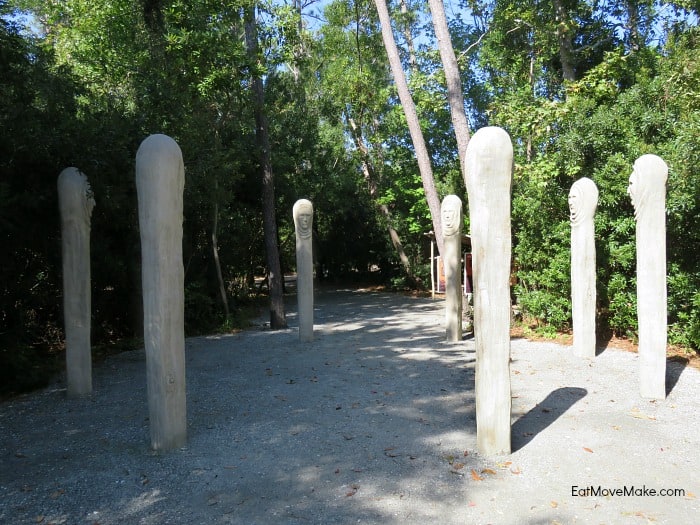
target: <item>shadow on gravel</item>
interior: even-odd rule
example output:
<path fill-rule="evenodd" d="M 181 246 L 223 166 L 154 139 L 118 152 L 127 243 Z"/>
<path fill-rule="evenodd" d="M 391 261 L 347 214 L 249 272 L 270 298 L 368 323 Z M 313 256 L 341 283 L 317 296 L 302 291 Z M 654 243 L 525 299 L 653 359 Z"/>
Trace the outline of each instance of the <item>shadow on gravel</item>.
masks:
<path fill-rule="evenodd" d="M 587 389 L 576 387 L 563 387 L 553 391 L 543 400 L 516 421 L 511 428 L 512 451 L 515 452 L 521 449 L 531 442 L 537 435 L 548 427 L 588 393 Z"/>
<path fill-rule="evenodd" d="M 666 396 L 670 395 L 680 378 L 689 361 L 687 358 L 679 357 L 673 357 L 667 360 L 666 375 Z"/>

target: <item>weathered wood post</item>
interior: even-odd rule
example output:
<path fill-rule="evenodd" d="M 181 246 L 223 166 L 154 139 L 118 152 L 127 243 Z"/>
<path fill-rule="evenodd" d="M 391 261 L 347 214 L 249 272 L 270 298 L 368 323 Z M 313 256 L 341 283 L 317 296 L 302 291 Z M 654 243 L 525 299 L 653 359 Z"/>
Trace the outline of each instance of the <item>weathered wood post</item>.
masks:
<path fill-rule="evenodd" d="M 312 237 L 313 205 L 308 199 L 300 199 L 293 205 L 293 217 L 295 225 L 296 239 L 297 290 L 299 329 L 299 337 L 301 341 L 308 342 L 313 341 L 313 324 L 314 320 L 313 309 L 313 262 Z"/>
<path fill-rule="evenodd" d="M 570 212 L 571 232 L 571 283 L 574 350 L 578 356 L 591 359 L 596 357 L 596 253 L 594 231 L 594 217 L 597 206 L 599 192 L 596 185 L 591 179 L 584 177 L 574 183 L 571 187 L 568 199 Z"/>
<path fill-rule="evenodd" d="M 513 151 L 510 137 L 503 129 L 496 127 L 485 127 L 476 132 L 469 142 L 465 159 L 470 216 L 474 289 L 474 327 L 476 351 L 475 384 L 477 435 L 477 449 L 483 455 L 509 454 L 511 449 L 510 319 L 511 313 L 510 290 L 511 239 L 510 220 L 511 186 Z"/>
<path fill-rule="evenodd" d="M 64 322 L 65 326 L 66 344 L 67 395 L 72 397 L 90 394 L 92 390 L 91 329 L 91 276 L 90 253 L 90 221 L 95 202 L 87 177 L 75 167 L 70 167 L 63 170 L 59 175 L 57 183 L 62 235 L 63 287 Z"/>
<path fill-rule="evenodd" d="M 461 273 L 461 246 L 462 216 L 462 201 L 455 195 L 447 195 L 442 202 L 441 214 L 444 242 L 444 252 L 443 261 L 445 276 L 446 341 L 451 342 L 457 342 L 462 340 L 462 302 Z"/>
<path fill-rule="evenodd" d="M 186 402 L 184 328 L 184 273 L 182 255 L 184 167 L 180 148 L 172 138 L 159 134 L 150 136 L 141 143 L 136 156 L 136 180 L 142 255 L 142 278 L 144 317 L 144 340 L 147 364 L 147 379 L 151 445 L 154 450 L 169 450 L 183 446 L 186 441 Z"/>
<path fill-rule="evenodd" d="M 668 167 L 660 157 L 648 154 L 638 158 L 634 165 L 633 172 L 630 177 L 628 191 L 635 209 L 636 229 L 637 293 L 639 341 L 640 393 L 641 397 L 651 399 L 664 399 L 666 395 L 665 376 L 666 372 L 667 318 L 666 254 L 665 202 Z"/>

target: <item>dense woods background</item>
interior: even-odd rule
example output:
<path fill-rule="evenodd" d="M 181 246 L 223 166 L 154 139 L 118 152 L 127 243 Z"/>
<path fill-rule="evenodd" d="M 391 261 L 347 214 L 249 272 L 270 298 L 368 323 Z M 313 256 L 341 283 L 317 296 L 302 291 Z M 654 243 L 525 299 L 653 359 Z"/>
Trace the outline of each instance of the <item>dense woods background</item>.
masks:
<path fill-rule="evenodd" d="M 284 272 L 294 266 L 293 203 L 303 197 L 313 200 L 319 279 L 374 279 L 398 288 L 429 282 L 426 232 L 433 229 L 414 149 L 384 48 L 376 6 L 372 0 L 307 1 L 303 0 L 134 0 L 90 1 L 0 0 L 0 383 L 16 390 L 43 382 L 47 360 L 60 354 L 62 339 L 60 236 L 55 179 L 64 167 L 76 166 L 88 175 L 97 202 L 92 221 L 93 340 L 97 349 L 141 336 L 140 257 L 133 161 L 140 142 L 151 133 L 167 133 L 179 142 L 186 163 L 185 216 L 186 321 L 188 334 L 228 327 L 256 294 L 253 275 L 263 275 L 278 259 Z M 669 342 L 691 349 L 700 349 L 700 146 L 700 2 L 696 0 L 551 0 L 458 0 L 444 4 L 470 128 L 500 125 L 512 135 L 516 153 L 513 193 L 514 297 L 525 317 L 547 333 L 570 328 L 568 190 L 577 177 L 590 176 L 601 190 L 597 218 L 599 331 L 633 338 L 636 330 L 634 218 L 626 187 L 634 160 L 645 152 L 660 155 L 670 166 L 667 203 L 669 320 Z M 402 63 L 430 156 L 438 196 L 455 193 L 467 203 L 441 59 L 427 3 L 420 0 L 392 0 L 388 6 Z"/>

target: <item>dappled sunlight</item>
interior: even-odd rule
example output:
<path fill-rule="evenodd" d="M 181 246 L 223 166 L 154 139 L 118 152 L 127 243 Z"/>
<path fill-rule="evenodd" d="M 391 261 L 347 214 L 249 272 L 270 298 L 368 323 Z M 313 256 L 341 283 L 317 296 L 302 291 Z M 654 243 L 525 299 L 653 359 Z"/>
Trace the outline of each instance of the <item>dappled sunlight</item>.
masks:
<path fill-rule="evenodd" d="M 98 522 L 102 525 L 178 523 L 307 523 L 360 522 L 397 525 L 432 523 L 487 523 L 492 516 L 506 516 L 518 494 L 525 495 L 524 524 L 551 517 L 571 517 L 571 513 L 555 511 L 544 495 L 529 496 L 534 482 L 547 484 L 560 467 L 591 477 L 575 465 L 582 460 L 603 469 L 614 460 L 609 452 L 609 412 L 618 410 L 612 432 L 643 431 L 643 424 L 661 425 L 665 419 L 690 420 L 694 407 L 639 404 L 619 393 L 614 397 L 606 392 L 626 387 L 608 384 L 601 376 L 609 367 L 598 362 L 619 357 L 610 351 L 591 363 L 581 363 L 568 351 L 552 345 L 539 345 L 535 354 L 528 342 L 512 343 L 512 455 L 490 459 L 477 454 L 474 385 L 474 340 L 447 343 L 440 317 L 441 303 L 386 296 L 367 306 L 341 301 L 318 304 L 324 315 L 313 342 L 301 343 L 296 328 L 279 331 L 264 329 L 187 339 L 188 442 L 185 448 L 164 455 L 149 452 L 144 352 L 116 355 L 96 370 L 97 389 L 90 400 L 68 400 L 54 388 L 4 408 L 21 411 L 16 417 L 2 420 L 9 450 L 17 450 L 19 455 L 0 458 L 0 468 L 17 470 L 17 480 L 6 492 L 25 506 L 55 523 Z M 41 495 L 57 491 L 55 478 L 39 483 L 43 472 L 61 473 L 61 492 L 54 502 Z M 92 513 L 63 512 L 69 498 Z M 678 463 L 681 456 L 661 441 L 664 454 Z M 48 413 L 54 429 L 49 442 L 44 439 Z M 603 396 L 604 405 L 593 411 L 588 402 Z M 672 395 L 692 378 L 683 373 Z M 547 454 L 553 447 L 566 453 Z M 92 486 L 110 488 L 93 493 Z M 566 383 L 566 372 L 577 379 Z M 642 453 L 651 454 L 651 443 Z M 402 311 L 395 305 L 410 305 Z"/>

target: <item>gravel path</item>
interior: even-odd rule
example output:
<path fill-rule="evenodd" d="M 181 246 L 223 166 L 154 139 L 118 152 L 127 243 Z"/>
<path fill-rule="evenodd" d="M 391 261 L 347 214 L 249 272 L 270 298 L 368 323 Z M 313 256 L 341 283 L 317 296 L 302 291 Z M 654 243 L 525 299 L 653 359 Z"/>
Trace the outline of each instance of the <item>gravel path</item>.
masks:
<path fill-rule="evenodd" d="M 50 387 L 0 404 L 0 523 L 65 524 L 445 524 L 693 524 L 700 515 L 700 372 L 669 362 L 668 399 L 658 402 L 642 401 L 637 394 L 637 355 L 612 349 L 602 352 L 592 363 L 575 358 L 568 346 L 512 340 L 513 454 L 487 459 L 476 454 L 473 339 L 450 345 L 444 342 L 443 302 L 368 291 L 317 292 L 314 343 L 299 343 L 294 310 L 295 297 L 290 297 L 290 329 L 273 332 L 259 326 L 237 334 L 187 339 L 188 443 L 183 449 L 161 455 L 149 450 L 144 350 L 115 355 L 94 369 L 94 395 L 84 399 L 66 399 L 63 378 Z M 638 495 L 583 495 L 588 487 L 637 491 Z M 683 489 L 685 495 L 653 496 L 650 490 Z"/>

